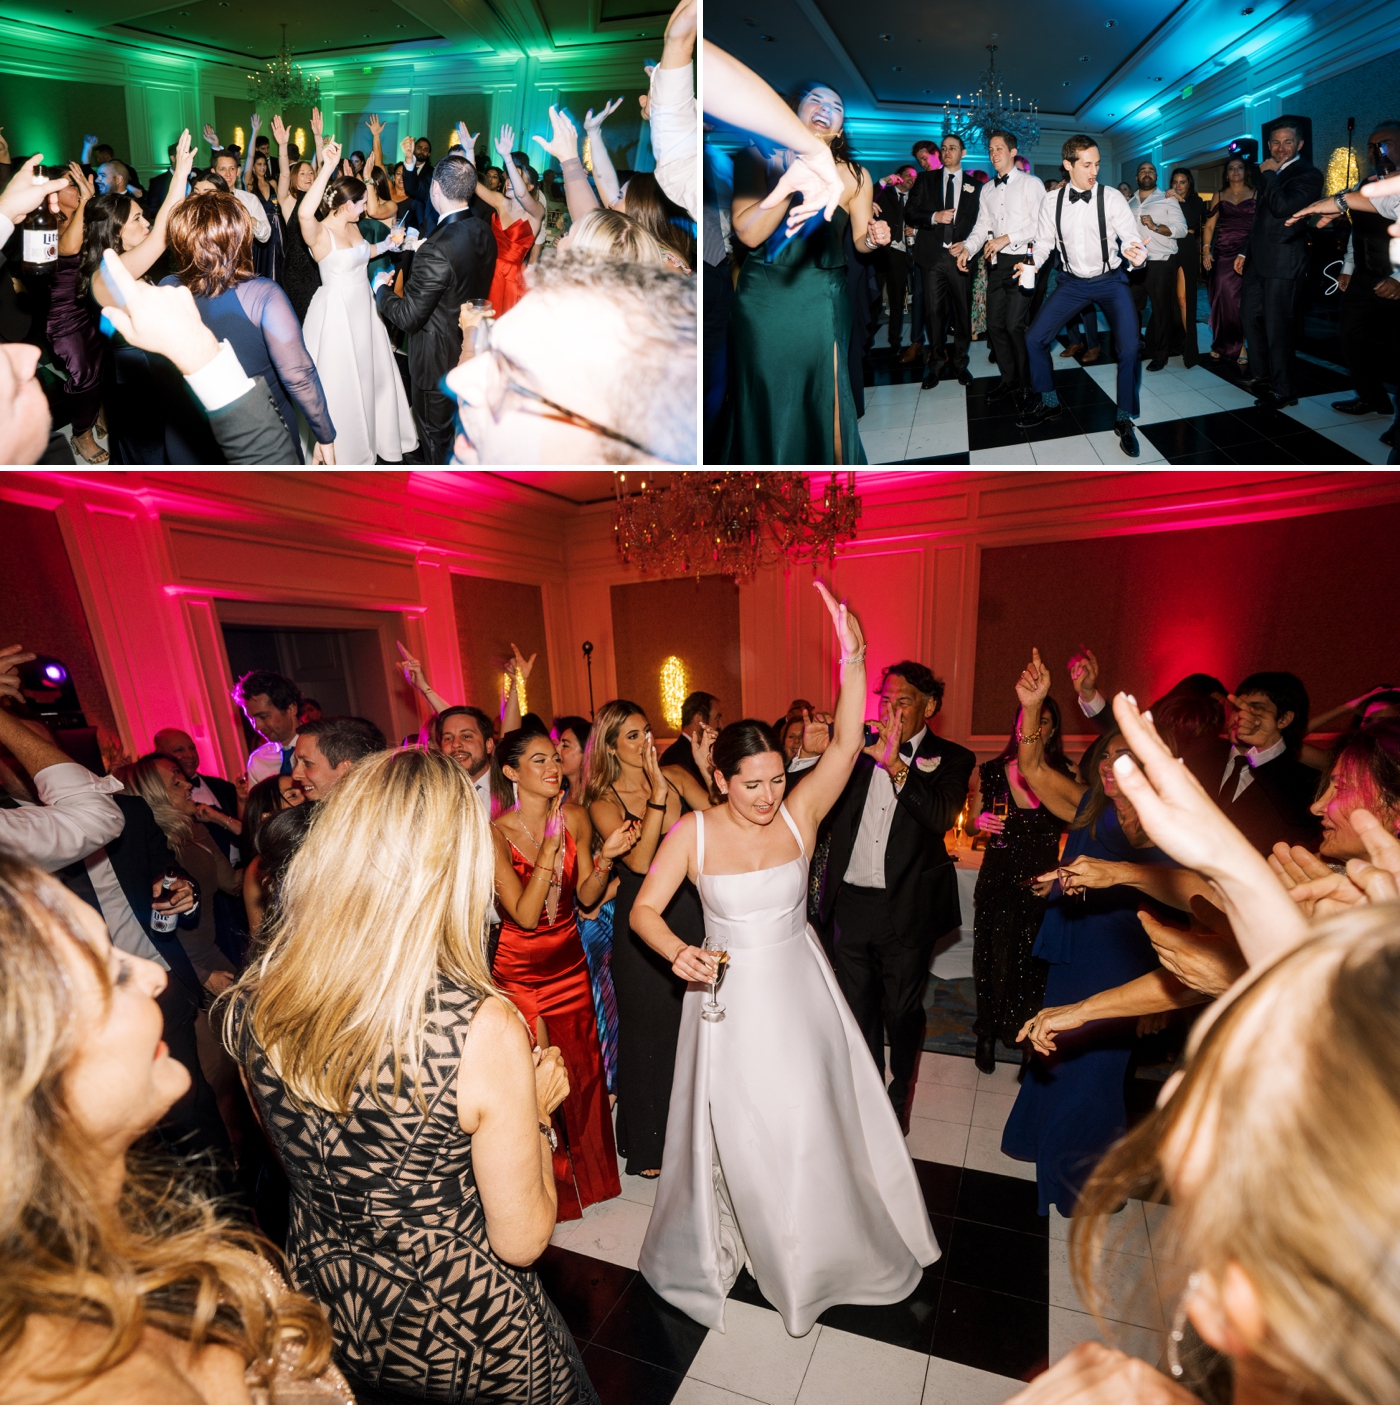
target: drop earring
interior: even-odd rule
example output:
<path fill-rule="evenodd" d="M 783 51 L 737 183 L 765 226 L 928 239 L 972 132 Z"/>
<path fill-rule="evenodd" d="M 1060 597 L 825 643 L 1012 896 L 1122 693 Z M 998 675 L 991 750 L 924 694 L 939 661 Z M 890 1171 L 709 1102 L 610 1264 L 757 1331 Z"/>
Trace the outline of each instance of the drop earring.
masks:
<path fill-rule="evenodd" d="M 1188 1279 L 1187 1285 L 1178 1302 L 1168 1340 L 1167 1353 L 1169 1367 L 1172 1378 L 1180 1381 L 1184 1377 L 1185 1368 L 1181 1360 L 1181 1350 L 1184 1339 L 1188 1315 L 1187 1307 L 1190 1299 L 1198 1290 L 1201 1276 L 1199 1272 L 1193 1272 Z"/>

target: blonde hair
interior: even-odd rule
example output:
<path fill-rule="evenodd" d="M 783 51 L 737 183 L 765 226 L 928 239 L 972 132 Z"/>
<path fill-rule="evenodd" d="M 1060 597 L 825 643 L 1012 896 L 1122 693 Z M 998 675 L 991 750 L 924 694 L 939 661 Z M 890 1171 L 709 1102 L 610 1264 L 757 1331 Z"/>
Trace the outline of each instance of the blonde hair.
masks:
<path fill-rule="evenodd" d="M 581 804 L 586 808 L 613 786 L 622 772 L 616 753 L 617 736 L 628 718 L 635 715 L 646 716 L 644 709 L 627 699 L 616 699 L 606 703 L 597 712 L 579 771 L 585 779 Z"/>
<path fill-rule="evenodd" d="M 620 211 L 598 208 L 589 211 L 572 225 L 565 255 L 595 256 L 663 267 L 669 267 L 662 244 L 639 221 Z"/>
<path fill-rule="evenodd" d="M 396 1098 L 408 1069 L 415 1099 L 424 1106 L 420 1071 L 424 1026 L 434 1011 L 440 979 L 485 995 L 499 995 L 489 972 L 485 943 L 493 891 L 494 853 L 487 818 L 463 767 L 442 753 L 413 748 L 375 754 L 358 763 L 318 806 L 308 834 L 286 872 L 262 956 L 227 995 L 235 1014 L 225 1024 L 225 1039 L 235 1056 L 242 1057 L 240 1030 L 251 1035 L 297 1106 L 314 1105 L 341 1117 L 348 1115 L 355 1086 L 391 1057 Z"/>
<path fill-rule="evenodd" d="M 1109 1217 L 1128 1195 L 1159 1195 L 1164 1183 L 1160 1149 L 1170 1141 L 1175 1159 L 1203 1157 L 1190 1189 L 1177 1185 L 1173 1260 L 1222 1280 L 1227 1263 L 1239 1264 L 1255 1289 L 1268 1330 L 1256 1356 L 1287 1379 L 1300 1398 L 1360 1405 L 1395 1399 L 1400 1370 L 1400 1176 L 1394 1159 L 1400 1142 L 1400 904 L 1365 906 L 1316 926 L 1308 940 L 1265 969 L 1216 1015 L 1191 1056 L 1173 1096 L 1106 1154 L 1085 1188 L 1071 1228 L 1073 1264 L 1081 1295 L 1098 1312 L 1094 1272 Z"/>
<path fill-rule="evenodd" d="M 158 762 L 164 760 L 179 770 L 179 765 L 173 757 L 152 753 L 120 769 L 116 774 L 123 784 L 144 799 L 152 811 L 159 827 L 166 836 L 168 847 L 176 853 L 185 845 L 195 841 L 194 819 L 175 808 L 171 802 Z"/>
<path fill-rule="evenodd" d="M 184 1171 L 172 1178 L 170 1163 L 130 1164 L 121 1199 L 115 1207 L 102 1195 L 89 1171 L 88 1148 L 64 1101 L 64 1075 L 80 1041 L 73 981 L 58 944 L 71 939 L 100 982 L 104 1002 L 111 1003 L 111 982 L 106 956 L 93 945 L 77 917 L 76 900 L 59 882 L 37 869 L 0 854 L 0 1285 L 0 1364 L 22 1339 L 30 1315 L 59 1316 L 92 1328 L 90 1349 L 75 1335 L 61 1338 L 62 1358 L 37 1366 L 54 1385 L 79 1385 L 122 1363 L 138 1346 L 147 1326 L 200 1346 L 214 1342 L 238 1350 L 257 1383 L 269 1382 L 284 1342 L 299 1342 L 296 1376 L 318 1375 L 328 1363 L 332 1337 L 319 1306 L 295 1294 L 280 1294 L 260 1255 L 275 1259 L 277 1251 L 250 1232 L 225 1222 Z"/>

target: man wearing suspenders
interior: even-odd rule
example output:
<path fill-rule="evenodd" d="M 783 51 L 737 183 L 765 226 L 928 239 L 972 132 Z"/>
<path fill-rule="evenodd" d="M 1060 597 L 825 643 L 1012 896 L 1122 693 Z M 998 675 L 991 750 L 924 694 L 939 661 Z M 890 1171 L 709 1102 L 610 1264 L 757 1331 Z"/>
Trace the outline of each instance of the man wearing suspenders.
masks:
<path fill-rule="evenodd" d="M 1067 185 L 1045 196 L 1032 256 L 1016 267 L 1044 264 L 1052 249 L 1060 249 L 1062 269 L 1059 284 L 1043 305 L 1026 336 L 1032 388 L 1039 393 L 1040 403 L 1029 406 L 1015 422 L 1021 429 L 1060 419 L 1062 412 L 1054 386 L 1050 349 L 1060 328 L 1092 302 L 1103 309 L 1111 326 L 1117 358 L 1117 432 L 1123 453 L 1136 458 L 1140 452 L 1131 420 L 1138 411 L 1136 384 L 1138 319 L 1122 258 L 1139 267 L 1148 257 L 1126 200 L 1118 190 L 1096 184 L 1101 154 L 1092 138 L 1076 134 L 1062 147 L 1062 164 L 1070 177 Z"/>

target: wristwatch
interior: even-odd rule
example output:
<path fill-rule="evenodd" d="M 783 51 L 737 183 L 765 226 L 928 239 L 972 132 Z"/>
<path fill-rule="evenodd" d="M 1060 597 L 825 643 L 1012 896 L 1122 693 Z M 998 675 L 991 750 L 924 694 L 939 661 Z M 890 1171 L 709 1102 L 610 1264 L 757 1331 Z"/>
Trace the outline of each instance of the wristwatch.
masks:
<path fill-rule="evenodd" d="M 891 778 L 894 788 L 898 791 L 905 782 L 909 773 L 909 768 L 907 764 L 902 764 L 897 772 L 892 774 Z"/>
<path fill-rule="evenodd" d="M 558 1148 L 558 1137 L 555 1129 L 550 1123 L 539 1122 L 539 1131 L 546 1139 L 549 1145 L 551 1152 L 557 1152 Z"/>
<path fill-rule="evenodd" d="M 1344 216 L 1348 216 L 1350 212 L 1348 204 L 1345 197 L 1346 192 L 1337 192 L 1333 198 L 1336 206 L 1340 214 Z"/>

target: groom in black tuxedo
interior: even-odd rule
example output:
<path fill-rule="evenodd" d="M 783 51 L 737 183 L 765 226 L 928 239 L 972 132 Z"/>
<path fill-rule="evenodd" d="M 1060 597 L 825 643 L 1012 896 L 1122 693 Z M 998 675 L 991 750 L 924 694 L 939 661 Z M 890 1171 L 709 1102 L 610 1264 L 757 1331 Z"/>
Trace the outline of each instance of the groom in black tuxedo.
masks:
<path fill-rule="evenodd" d="M 939 708 L 945 685 L 923 664 L 907 660 L 887 668 L 883 681 L 881 737 L 858 758 L 854 771 L 828 819 L 830 847 L 819 907 L 822 926 L 831 928 L 836 976 L 883 1077 L 885 1034 L 889 1034 L 890 1097 L 903 1127 L 925 1030 L 924 995 L 935 942 L 961 923 L 955 868 L 943 841 L 964 803 L 975 758 L 972 751 L 936 736 L 929 727 Z"/>
<path fill-rule="evenodd" d="M 419 437 L 418 462 L 435 465 L 447 463 L 453 439 L 455 403 L 440 391 L 441 379 L 459 363 L 462 341 L 459 318 L 462 302 L 489 296 L 496 257 L 496 242 L 490 226 L 474 214 L 469 204 L 476 190 L 476 169 L 456 148 L 434 166 L 429 197 L 440 218 L 431 234 L 419 244 L 402 297 L 392 292 L 392 275 L 383 272 L 374 279 L 378 311 L 386 323 L 409 335 L 408 355 L 412 387 L 412 408 Z"/>

